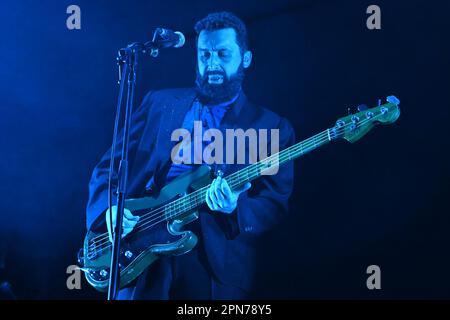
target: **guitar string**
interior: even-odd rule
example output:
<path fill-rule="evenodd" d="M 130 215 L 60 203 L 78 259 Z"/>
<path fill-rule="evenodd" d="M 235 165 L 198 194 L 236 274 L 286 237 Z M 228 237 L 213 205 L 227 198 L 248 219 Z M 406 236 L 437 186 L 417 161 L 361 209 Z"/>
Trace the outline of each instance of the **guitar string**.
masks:
<path fill-rule="evenodd" d="M 146 219 L 141 220 L 141 224 L 132 232 L 133 235 L 137 233 L 145 230 L 174 217 L 178 214 L 177 210 L 182 209 L 182 213 L 186 212 L 197 206 L 199 201 L 205 202 L 201 200 L 206 196 L 202 192 L 207 190 L 211 185 L 208 185 L 188 195 L 187 194 L 188 199 L 180 198 L 170 204 L 169 205 L 175 214 L 169 214 L 168 217 L 163 217 L 158 214 L 162 212 L 165 212 L 168 205 L 164 206 L 140 216 L 142 217 L 146 217 Z M 261 165 L 271 161 L 278 156 L 281 161 L 290 160 L 292 151 L 301 151 L 300 155 L 311 150 L 307 149 L 313 145 L 316 146 L 324 142 L 331 141 L 328 137 L 328 129 L 307 139 L 305 142 L 298 143 L 256 163 L 244 169 L 247 169 L 247 176 L 251 175 L 253 179 L 258 177 Z M 92 243 L 87 248 L 94 247 L 92 251 L 97 251 L 100 246 L 100 251 L 105 249 L 104 244 L 108 243 L 110 247 L 109 233 L 104 233 L 90 240 Z M 227 177 L 224 178 L 229 181 L 231 189 L 243 183 L 241 182 L 232 180 L 239 177 L 238 171 L 231 174 Z M 346 130 L 344 128 L 354 123 L 349 123 L 334 130 L 333 135 L 337 135 Z M 359 124 L 360 125 L 384 114 L 379 114 L 370 118 L 362 120 Z M 157 216 L 156 221 L 160 216 L 162 219 L 149 226 L 146 225 L 156 220 L 154 219 L 150 219 L 156 216 Z M 108 241 L 100 243 L 99 242 L 107 239 Z M 233 186 L 233 182 L 237 182 L 236 186 Z M 194 197 L 194 199 L 190 201 L 189 197 Z M 177 201 L 182 203 L 176 205 Z M 317 140 L 320 136 L 325 136 L 321 138 Z M 283 152 L 283 156 L 278 155 Z M 255 177 L 252 176 L 256 173 Z"/>
<path fill-rule="evenodd" d="M 138 234 L 137 233 L 148 229 L 162 222 L 175 217 L 180 212 L 177 212 L 178 209 L 182 209 L 182 213 L 186 212 L 196 207 L 200 202 L 203 203 L 205 195 L 203 192 L 207 190 L 210 186 L 210 184 L 188 195 L 195 197 L 195 200 L 190 200 L 174 209 L 175 214 L 171 214 L 167 217 L 163 217 L 158 213 L 164 212 L 165 208 L 159 208 L 148 213 L 153 215 L 150 218 L 156 217 L 156 219 L 146 219 L 144 224 L 140 225 L 131 232 L 130 235 Z M 109 233 L 104 233 L 104 237 L 96 243 L 94 243 L 88 246 L 94 253 L 105 249 L 110 246 Z M 269 162 L 274 159 L 269 160 L 272 156 L 259 161 L 261 162 L 253 164 L 251 170 L 245 175 L 253 179 L 257 178 L 261 169 L 267 169 L 259 167 L 265 162 Z M 290 152 L 296 149 L 305 149 L 302 153 L 306 152 L 309 147 L 313 145 L 317 145 L 321 143 L 329 140 L 328 137 L 317 141 L 306 143 L 301 147 L 299 143 L 296 148 L 292 148 L 289 152 Z M 233 189 L 243 182 L 233 180 L 241 174 L 234 175 L 238 172 L 236 172 L 225 178 L 225 179 L 229 180 L 230 188 Z M 281 163 L 282 162 L 291 158 L 291 154 L 285 155 L 279 157 Z M 148 224 L 162 217 L 162 219 L 149 226 Z M 326 130 L 319 135 L 327 135 Z M 104 247 L 103 244 L 109 244 L 108 246 Z M 286 151 L 290 148 L 287 148 L 282 151 Z M 278 154 L 274 154 L 274 158 Z M 100 243 L 101 240 L 106 240 Z"/>
<path fill-rule="evenodd" d="M 277 153 L 261 160 L 259 162 L 252 164 L 247 167 L 243 169 L 233 173 L 226 177 L 227 181 L 230 182 L 237 177 L 239 179 L 240 172 L 245 170 L 249 171 L 251 168 L 251 171 L 260 170 L 255 166 L 259 165 L 260 166 L 264 163 L 270 162 L 278 157 L 280 153 L 292 152 L 292 151 L 304 148 L 304 151 L 311 146 L 321 143 L 330 139 L 322 139 L 322 137 L 319 140 L 319 136 L 324 136 L 328 136 L 328 130 L 324 130 L 324 131 L 309 138 L 304 141 L 304 142 L 296 144 Z M 138 223 L 139 224 L 144 222 L 153 217 L 157 214 L 166 211 L 167 207 L 175 211 L 185 206 L 188 199 L 193 196 L 197 196 L 196 193 L 201 193 L 202 189 L 206 189 L 210 186 L 208 185 L 189 194 L 184 197 L 175 200 L 168 204 L 164 206 L 159 207 L 153 211 L 148 212 L 140 216 L 141 218 Z M 91 239 L 91 241 L 97 240 L 101 235 L 95 238 Z M 107 233 L 103 233 L 102 235 L 107 235 Z M 151 214 L 150 218 L 147 216 Z"/>
<path fill-rule="evenodd" d="M 328 137 L 328 129 L 309 138 L 303 143 L 298 143 L 280 152 L 258 162 L 253 165 L 249 166 L 251 170 L 247 170 L 247 177 L 250 172 L 252 179 L 259 177 L 260 165 L 269 162 L 278 156 L 283 161 L 287 159 L 290 160 L 291 156 L 290 153 L 299 149 L 304 153 L 311 150 L 307 150 L 310 146 L 319 144 L 327 140 L 330 141 Z M 163 217 L 163 219 L 151 225 L 144 228 L 143 227 L 156 220 L 147 221 L 151 218 L 166 210 L 164 206 L 148 213 L 146 215 L 153 214 L 145 220 L 145 223 L 137 227 L 132 233 L 133 234 L 146 230 L 161 222 L 174 217 L 178 214 L 177 210 L 182 209 L 182 213 L 186 212 L 197 206 L 199 201 L 205 202 L 201 199 L 205 197 L 204 191 L 210 187 L 210 184 L 200 189 L 193 193 L 189 194 L 190 197 L 194 196 L 195 198 L 193 201 L 181 198 L 173 203 L 183 201 L 185 202 L 177 206 L 173 204 L 173 210 L 174 214 L 169 214 L 169 217 Z M 239 179 L 239 171 L 238 171 L 225 178 L 229 180 L 231 188 L 233 188 L 243 183 L 238 181 L 230 181 L 238 177 Z M 100 243 L 92 243 L 89 247 L 94 246 L 93 250 L 95 251 L 99 246 L 101 251 L 104 243 L 108 243 L 109 245 L 109 234 L 104 232 L 105 237 L 101 238 L 108 241 Z M 337 133 L 336 131 L 342 131 L 347 125 L 352 125 L 352 123 L 348 123 L 348 124 L 339 128 L 333 132 L 333 136 L 342 132 Z M 371 118 L 361 121 L 360 125 L 383 114 L 380 114 Z M 317 140 L 320 136 L 324 136 L 327 135 L 327 138 L 321 138 L 318 142 Z M 233 182 L 237 182 L 236 186 L 232 186 Z M 279 156 L 279 155 L 283 151 L 284 156 Z M 306 150 L 302 151 L 302 146 Z M 252 176 L 256 173 L 258 174 L 254 177 Z M 101 235 L 93 239 L 98 239 Z M 197 198 L 200 194 L 200 199 Z M 307 144 L 306 141 L 310 141 Z M 286 155 L 287 151 L 289 154 Z"/>
<path fill-rule="evenodd" d="M 242 170 L 233 173 L 226 177 L 227 181 L 230 182 L 237 177 L 238 179 L 241 174 L 238 172 L 245 170 L 249 171 L 251 169 L 252 172 L 260 170 L 261 168 L 255 166 L 259 165 L 260 166 L 264 163 L 270 162 L 275 159 L 279 156 L 280 153 L 292 152 L 304 148 L 303 152 L 310 151 L 306 149 L 310 147 L 310 146 L 319 144 L 330 139 L 322 139 L 329 135 L 328 134 L 327 130 L 322 132 L 305 140 L 305 142 L 299 143 L 294 145 L 264 159 L 247 167 Z M 173 210 L 180 209 L 185 206 L 186 200 L 183 196 L 183 198 L 178 199 L 165 206 L 160 207 L 154 210 L 142 215 L 139 223 L 142 223 L 153 217 L 157 214 L 165 211 L 165 207 L 171 206 Z M 197 196 L 194 194 L 203 190 L 199 189 L 194 192 L 186 196 L 188 197 Z M 100 236 L 104 235 L 108 235 L 108 233 L 103 233 L 105 234 L 100 235 L 95 238 L 91 239 L 91 241 L 97 240 Z M 203 189 L 207 189 L 209 185 L 202 188 Z M 153 214 L 149 217 L 146 217 L 150 214 Z M 181 204 L 179 202 L 185 202 Z M 319 139 L 320 136 L 324 136 L 322 137 Z"/>
<path fill-rule="evenodd" d="M 250 175 L 258 173 L 253 177 L 250 180 L 257 178 L 261 169 L 268 169 L 261 166 L 270 162 L 275 158 L 280 157 L 282 162 L 288 160 L 292 157 L 291 152 L 297 152 L 299 148 L 302 154 L 311 150 L 307 150 L 312 144 L 316 145 L 331 139 L 322 139 L 316 140 L 321 136 L 328 135 L 328 129 L 306 140 L 312 140 L 307 143 L 302 143 L 296 144 L 279 152 L 252 165 L 247 167 L 246 174 L 248 180 Z M 192 193 L 188 195 L 196 197 L 190 201 L 189 197 L 178 199 L 182 203 L 177 205 L 173 204 L 172 210 L 173 214 L 169 213 L 169 217 L 165 218 L 172 218 L 179 214 L 177 210 L 181 209 L 185 212 L 192 209 L 192 205 L 197 206 L 199 201 L 198 196 L 200 196 L 200 201 L 205 195 L 203 193 L 204 189 L 208 189 L 210 185 L 198 190 L 198 194 Z M 244 169 L 231 174 L 227 177 L 225 177 L 233 188 L 241 184 L 241 181 L 234 181 L 235 178 L 240 179 L 240 172 L 246 170 Z M 160 210 L 152 211 L 148 213 L 160 213 L 165 211 L 165 207 Z M 373 117 L 369 119 L 361 121 L 361 124 L 375 118 Z M 147 221 L 150 219 L 146 219 L 141 221 L 151 222 L 155 220 Z M 339 128 L 335 131 L 342 130 L 345 126 Z M 154 214 L 148 218 L 153 218 L 156 214 Z M 282 156 L 278 155 L 283 152 Z M 139 226 L 138 227 L 144 226 L 146 224 Z M 287 151 L 290 153 L 286 155 Z M 332 134 L 335 135 L 336 131 Z M 303 147 L 306 150 L 302 150 Z M 346 125 L 351 125 L 351 123 Z M 378 116 L 383 114 L 379 114 Z"/>
<path fill-rule="evenodd" d="M 134 235 L 138 233 L 146 230 L 160 223 L 176 216 L 176 214 L 173 214 L 166 217 L 159 216 L 146 222 L 135 229 L 130 235 Z M 111 246 L 109 239 L 109 235 L 105 236 L 105 241 L 90 246 L 88 252 L 88 257 L 93 257 L 99 252 Z M 195 200 L 189 202 L 183 205 L 182 212 L 186 212 L 196 207 L 200 202 L 203 203 L 204 201 L 205 194 L 202 192 L 196 195 Z M 256 167 L 255 169 L 248 173 L 249 178 L 248 181 L 259 176 L 258 171 Z M 230 182 L 230 188 L 232 189 L 241 183 L 234 183 Z M 283 157 L 283 161 L 290 157 Z M 238 182 L 237 180 L 233 182 Z M 201 191 L 206 191 L 205 189 Z M 159 220 L 159 218 L 163 218 Z M 149 224 L 153 222 L 153 224 Z M 257 173 L 257 175 L 254 174 Z"/>
<path fill-rule="evenodd" d="M 205 195 L 201 192 L 208 189 L 210 185 L 208 185 L 188 195 L 190 197 L 195 199 L 189 200 L 181 198 L 165 206 L 160 207 L 141 216 L 139 221 L 140 225 L 135 230 L 149 223 L 154 221 L 153 217 L 157 216 L 160 217 L 159 213 L 166 211 L 167 206 L 171 210 L 175 212 L 180 209 L 185 210 L 186 205 L 190 208 L 185 211 L 192 209 L 189 206 L 193 203 L 197 206 L 199 195 L 201 200 Z M 275 159 L 277 155 L 282 152 L 290 152 L 304 149 L 302 153 L 306 152 L 309 147 L 329 140 L 327 136 L 326 140 L 325 137 L 329 134 L 325 131 L 317 135 L 309 138 L 306 140 L 316 140 L 306 143 L 298 144 L 295 148 L 289 149 L 295 145 L 285 149 L 278 153 L 266 158 L 243 169 L 243 170 L 247 170 L 246 176 L 252 175 L 267 168 L 259 168 L 265 163 L 270 162 Z M 233 180 L 244 174 L 238 171 L 231 174 L 225 178 L 230 185 L 231 188 L 235 187 L 241 183 L 241 182 Z M 91 240 L 91 246 L 99 245 L 95 241 L 103 240 L 110 237 L 108 233 L 104 233 Z M 278 156 L 283 161 L 289 159 L 292 155 Z M 169 219 L 177 214 L 169 214 Z M 319 140 L 318 140 L 319 136 L 325 136 Z M 174 202 L 182 202 L 184 203 L 177 204 Z M 238 182 L 236 186 L 232 186 L 236 182 Z M 141 217 L 147 217 L 144 219 Z M 102 235 L 103 237 L 99 240 Z"/>
<path fill-rule="evenodd" d="M 262 160 L 254 165 L 248 166 L 252 170 L 247 170 L 247 177 L 248 174 L 252 175 L 252 179 L 257 178 L 259 174 L 261 164 L 269 162 L 278 156 L 283 160 L 280 161 L 290 160 L 292 151 L 300 149 L 303 155 L 309 146 L 319 144 L 327 140 L 330 141 L 328 134 L 328 129 L 324 131 L 306 140 L 306 141 L 311 140 L 307 143 L 298 143 L 282 151 L 285 155 L 279 156 L 280 152 Z M 148 221 L 149 219 L 143 224 L 134 230 L 132 234 L 137 234 L 137 233 L 148 229 L 161 222 L 174 217 L 178 214 L 186 212 L 194 208 L 198 205 L 199 200 L 203 203 L 202 198 L 204 198 L 206 194 L 203 194 L 204 189 L 208 189 L 210 185 L 208 185 L 196 191 L 197 195 L 193 193 L 188 196 L 194 196 L 195 200 L 185 199 L 182 198 L 178 200 L 185 200 L 183 204 L 177 207 L 174 204 L 173 209 L 174 214 L 169 214 L 169 217 L 163 217 L 163 219 L 151 225 L 144 228 L 142 228 L 155 220 Z M 233 179 L 237 176 L 239 179 L 239 170 L 227 177 L 230 181 L 231 188 L 235 187 L 243 183 L 238 181 L 231 181 Z M 165 211 L 165 206 L 160 210 L 152 211 L 147 214 L 152 214 L 150 218 L 155 216 L 159 213 Z M 98 246 L 101 252 L 104 248 L 102 248 L 104 243 L 98 244 L 94 243 L 90 246 L 94 246 L 93 251 L 95 252 Z M 364 120 L 359 123 L 361 124 L 384 114 L 380 114 Z M 335 135 L 337 131 L 341 131 L 347 126 L 353 123 L 351 123 L 339 128 L 332 133 Z M 108 233 L 105 233 L 106 236 L 102 239 L 108 239 L 105 243 L 109 244 L 109 237 Z M 326 139 L 322 138 L 317 142 L 318 136 L 327 135 Z M 237 182 L 236 186 L 233 186 L 233 182 Z M 255 177 L 253 177 L 253 173 L 257 173 Z M 184 211 L 176 213 L 180 209 Z M 305 151 L 301 150 L 304 146 Z M 197 198 L 200 194 L 200 199 Z M 193 202 L 194 206 L 191 206 Z M 93 239 L 98 239 L 98 237 Z M 289 154 L 285 154 L 289 152 Z M 189 200 L 189 202 L 185 201 Z"/>

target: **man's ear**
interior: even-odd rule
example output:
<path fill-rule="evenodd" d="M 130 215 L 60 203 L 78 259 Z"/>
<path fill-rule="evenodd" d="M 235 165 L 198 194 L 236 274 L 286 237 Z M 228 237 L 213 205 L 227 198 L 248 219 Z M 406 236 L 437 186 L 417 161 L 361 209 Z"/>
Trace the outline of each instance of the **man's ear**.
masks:
<path fill-rule="evenodd" d="M 248 68 L 250 65 L 252 61 L 252 52 L 250 51 L 246 51 L 243 56 L 243 66 L 244 68 Z"/>

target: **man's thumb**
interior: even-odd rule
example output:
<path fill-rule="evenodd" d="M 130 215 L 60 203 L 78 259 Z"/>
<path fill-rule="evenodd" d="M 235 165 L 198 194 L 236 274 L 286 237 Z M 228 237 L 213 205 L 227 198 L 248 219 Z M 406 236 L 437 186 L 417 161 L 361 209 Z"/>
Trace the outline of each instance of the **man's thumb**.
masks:
<path fill-rule="evenodd" d="M 248 190 L 251 188 L 251 184 L 252 183 L 248 182 L 246 183 L 242 186 L 235 190 L 235 192 L 238 192 L 239 194 Z"/>

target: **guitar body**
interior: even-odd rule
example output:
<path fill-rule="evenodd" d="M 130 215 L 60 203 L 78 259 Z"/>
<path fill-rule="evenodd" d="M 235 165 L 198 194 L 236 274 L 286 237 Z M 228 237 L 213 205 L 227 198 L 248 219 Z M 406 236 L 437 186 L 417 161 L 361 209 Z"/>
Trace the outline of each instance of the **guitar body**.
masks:
<path fill-rule="evenodd" d="M 119 258 L 120 278 L 120 288 L 124 287 L 135 279 L 148 267 L 161 256 L 179 255 L 189 252 L 197 244 L 197 236 L 189 230 L 184 230 L 184 226 L 198 218 L 198 213 L 195 209 L 166 222 L 156 216 L 147 222 L 147 227 L 138 233 L 131 233 L 122 239 Z M 134 215 L 142 215 L 163 206 L 192 191 L 207 185 L 211 182 L 209 166 L 201 166 L 197 170 L 183 174 L 164 187 L 155 197 L 148 197 L 125 200 L 125 208 L 129 209 Z M 87 281 L 95 288 L 100 291 L 107 291 L 110 273 L 110 264 L 112 251 L 109 239 L 90 231 L 85 237 L 82 257 L 80 258 Z"/>

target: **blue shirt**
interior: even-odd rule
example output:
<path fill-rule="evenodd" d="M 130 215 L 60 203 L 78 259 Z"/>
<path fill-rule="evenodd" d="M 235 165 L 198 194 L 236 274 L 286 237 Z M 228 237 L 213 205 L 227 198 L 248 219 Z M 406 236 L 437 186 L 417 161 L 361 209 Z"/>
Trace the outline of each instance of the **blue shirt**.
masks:
<path fill-rule="evenodd" d="M 193 131 L 194 121 L 201 121 L 205 130 L 213 128 L 219 128 L 223 117 L 236 101 L 239 95 L 239 93 L 230 100 L 216 105 L 202 105 L 198 99 L 194 100 L 193 104 L 185 116 L 182 127 L 187 130 L 193 135 Z M 167 184 L 169 182 L 182 173 L 193 170 L 197 165 L 192 163 L 194 158 L 194 139 L 191 140 L 191 158 L 192 160 L 190 164 L 182 163 L 178 164 L 172 163 L 167 175 L 166 180 Z M 203 150 L 207 145 L 205 141 L 202 141 L 202 153 L 203 155 Z M 180 158 L 182 155 L 182 148 L 180 151 Z"/>

